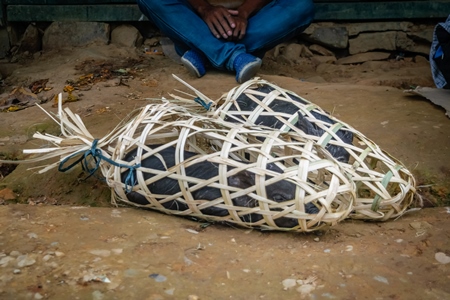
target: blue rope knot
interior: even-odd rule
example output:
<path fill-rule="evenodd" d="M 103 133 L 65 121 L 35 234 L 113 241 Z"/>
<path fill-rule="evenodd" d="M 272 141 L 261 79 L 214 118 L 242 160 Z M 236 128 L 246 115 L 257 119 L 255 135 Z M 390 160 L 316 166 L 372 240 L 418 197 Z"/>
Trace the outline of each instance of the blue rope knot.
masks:
<path fill-rule="evenodd" d="M 194 99 L 195 102 L 201 105 L 202 105 L 208 112 L 213 102 L 209 102 L 208 104 L 202 99 L 198 97 Z"/>
<path fill-rule="evenodd" d="M 124 180 L 125 188 L 125 192 L 128 193 L 130 192 L 132 188 L 137 182 L 135 174 L 136 174 L 136 169 L 142 165 L 138 164 L 131 166 L 127 165 L 118 163 L 103 155 L 101 149 L 97 148 L 98 140 L 99 139 L 95 139 L 92 143 L 91 148 L 85 151 L 80 151 L 73 154 L 62 160 L 59 165 L 58 170 L 62 172 L 65 172 L 71 169 L 80 162 L 83 170 L 88 172 L 90 174 L 83 180 L 86 180 L 94 174 L 100 166 L 101 161 L 104 160 L 112 165 L 123 168 L 128 168 L 129 170 L 127 175 Z M 67 161 L 83 152 L 83 154 L 78 159 L 68 166 L 64 168 L 64 165 Z M 93 167 L 90 167 L 92 160 L 94 161 Z"/>

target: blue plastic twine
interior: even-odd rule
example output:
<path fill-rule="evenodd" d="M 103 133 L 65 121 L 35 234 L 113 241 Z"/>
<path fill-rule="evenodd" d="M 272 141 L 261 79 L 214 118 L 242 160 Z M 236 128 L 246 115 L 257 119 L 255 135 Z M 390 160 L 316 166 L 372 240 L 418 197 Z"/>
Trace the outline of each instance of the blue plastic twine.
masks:
<path fill-rule="evenodd" d="M 213 102 L 209 102 L 208 104 L 202 99 L 198 97 L 194 99 L 195 102 L 201 105 L 202 105 L 208 112 Z"/>
<path fill-rule="evenodd" d="M 106 161 L 112 165 L 123 168 L 128 168 L 129 172 L 126 177 L 124 181 L 125 187 L 125 192 L 128 193 L 132 190 L 131 189 L 137 182 L 135 177 L 136 169 L 140 167 L 142 164 L 137 164 L 133 166 L 126 165 L 118 163 L 103 155 L 101 149 L 97 149 L 98 139 L 95 139 L 92 144 L 91 148 L 85 151 L 80 151 L 73 154 L 61 161 L 59 165 L 58 170 L 62 172 L 66 172 L 75 166 L 76 164 L 81 163 L 83 170 L 87 171 L 90 174 L 83 180 L 86 180 L 90 177 L 96 172 L 99 167 L 102 160 Z M 81 157 L 67 167 L 64 167 L 64 164 L 70 159 L 80 154 L 83 153 Z M 92 159 L 95 163 L 93 167 L 90 167 L 89 164 Z"/>

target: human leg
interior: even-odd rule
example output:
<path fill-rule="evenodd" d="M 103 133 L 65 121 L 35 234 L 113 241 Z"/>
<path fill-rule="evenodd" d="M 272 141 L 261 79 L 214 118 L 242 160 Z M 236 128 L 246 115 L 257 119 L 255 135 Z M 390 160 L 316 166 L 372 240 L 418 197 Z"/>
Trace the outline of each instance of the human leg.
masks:
<path fill-rule="evenodd" d="M 234 71 L 233 62 L 238 55 L 246 52 L 244 44 L 238 44 L 221 39 L 217 39 L 211 32 L 206 24 L 195 12 L 186 0 L 167 0 L 163 1 L 157 0 L 136 0 L 141 10 L 149 19 L 153 21 L 158 28 L 175 43 L 178 54 L 182 55 L 188 50 L 193 49 L 203 53 L 215 68 Z"/>
<path fill-rule="evenodd" d="M 247 31 L 246 35 L 241 42 L 245 45 L 247 52 L 260 57 L 267 51 L 279 44 L 290 39 L 299 34 L 308 27 L 314 17 L 314 6 L 312 0 L 274 0 L 261 9 L 259 12 L 249 19 Z"/>

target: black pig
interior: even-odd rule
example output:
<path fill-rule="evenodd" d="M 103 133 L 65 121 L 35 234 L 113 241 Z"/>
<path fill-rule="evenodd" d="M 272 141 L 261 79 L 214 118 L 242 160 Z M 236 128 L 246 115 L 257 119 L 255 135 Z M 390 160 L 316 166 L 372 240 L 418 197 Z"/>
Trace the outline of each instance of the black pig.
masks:
<path fill-rule="evenodd" d="M 278 202 L 290 200 L 295 197 L 295 184 L 286 180 L 282 180 L 266 186 L 266 192 L 268 199 Z M 202 179 L 208 179 L 218 175 L 218 164 L 204 161 L 186 168 L 186 176 Z M 148 188 L 152 194 L 167 195 L 175 194 L 180 192 L 180 187 L 176 179 L 165 177 L 148 185 Z M 255 178 L 254 174 L 248 171 L 242 171 L 228 178 L 228 185 L 244 189 L 254 185 L 255 183 Z M 220 189 L 206 186 L 190 193 L 197 200 L 213 200 L 222 197 Z M 150 168 L 158 170 L 166 170 L 160 159 L 156 156 L 150 156 L 141 161 L 142 167 Z M 169 147 L 159 152 L 164 159 L 165 164 L 169 169 L 175 165 L 175 148 Z M 232 199 L 234 205 L 245 207 L 254 207 L 258 206 L 257 200 L 246 195 Z M 130 191 L 127 195 L 128 200 L 136 204 L 145 205 L 150 204 L 145 196 L 135 191 Z M 161 204 L 167 209 L 182 211 L 189 209 L 187 205 L 181 201 L 173 200 Z M 202 213 L 209 215 L 220 216 L 224 216 L 228 215 L 228 210 L 214 206 L 203 209 Z M 289 228 L 298 225 L 297 220 L 284 217 L 276 220 L 277 226 Z M 241 217 L 244 222 L 255 222 L 261 220 L 262 216 L 256 213 L 247 215 Z M 313 203 L 308 203 L 305 207 L 306 212 L 310 214 L 316 214 L 319 210 Z M 124 159 L 126 161 L 132 161 L 136 155 L 137 151 L 136 149 L 127 154 Z M 266 168 L 282 174 L 282 170 L 274 164 L 268 164 Z M 184 150 L 184 158 L 188 159 L 198 154 Z M 155 175 L 144 171 L 144 175 L 145 181 Z M 122 183 L 124 181 L 130 171 L 125 171 L 122 175 Z M 147 151 L 143 150 L 143 154 Z"/>
<path fill-rule="evenodd" d="M 289 113 L 289 114 L 298 113 L 299 119 L 295 126 L 307 134 L 317 136 L 322 136 L 325 131 L 309 121 L 298 111 L 298 107 L 294 104 L 290 102 L 279 100 L 274 100 L 269 104 L 269 108 L 276 112 Z M 348 163 L 349 159 L 349 153 L 342 147 L 329 144 L 325 148 L 336 159 L 341 162 Z M 282 127 L 283 123 L 273 116 L 259 116 L 255 122 L 256 125 L 261 125 L 278 129 Z M 245 94 L 241 94 L 236 100 L 239 106 L 241 111 L 252 111 L 257 108 L 258 104 L 249 98 Z M 352 144 L 353 140 L 353 135 L 351 131 L 340 130 L 335 134 L 347 144 Z M 335 121 L 319 113 L 312 111 L 312 115 L 316 118 L 330 124 L 334 124 Z M 256 89 L 256 90 L 267 94 L 274 90 L 274 88 L 267 86 L 263 86 Z M 291 94 L 289 95 L 293 100 L 303 104 L 307 103 L 301 99 Z M 235 119 L 231 118 L 226 118 L 225 121 L 235 122 Z M 263 100 L 262 96 L 253 95 L 260 100 Z M 230 110 L 235 111 L 237 107 L 231 106 Z M 242 119 L 239 115 L 238 119 Z"/>

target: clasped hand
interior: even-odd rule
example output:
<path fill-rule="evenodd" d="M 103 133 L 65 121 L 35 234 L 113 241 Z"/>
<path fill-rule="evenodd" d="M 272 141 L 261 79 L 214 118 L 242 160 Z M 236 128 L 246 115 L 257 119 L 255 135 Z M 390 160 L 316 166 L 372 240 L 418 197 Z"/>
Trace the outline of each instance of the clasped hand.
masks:
<path fill-rule="evenodd" d="M 245 36 L 247 27 L 247 19 L 239 15 L 239 11 L 237 10 L 226 9 L 225 7 L 219 6 L 210 6 L 200 13 L 201 17 L 205 21 L 213 35 L 219 38 L 223 38 L 227 40 L 240 40 Z"/>

